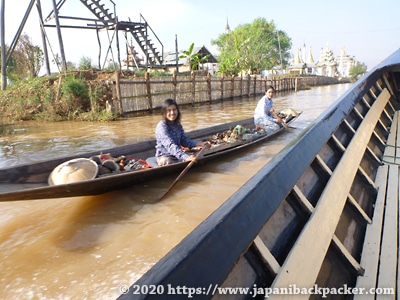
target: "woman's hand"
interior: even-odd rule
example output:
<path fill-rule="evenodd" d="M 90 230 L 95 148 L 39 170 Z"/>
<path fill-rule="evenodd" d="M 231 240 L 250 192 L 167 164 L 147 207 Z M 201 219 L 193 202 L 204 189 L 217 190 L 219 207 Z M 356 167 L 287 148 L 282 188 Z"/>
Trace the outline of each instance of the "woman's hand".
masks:
<path fill-rule="evenodd" d="M 192 150 L 199 151 L 204 148 L 205 149 L 210 149 L 211 147 L 211 143 L 209 141 L 205 141 L 207 142 L 199 143 L 194 147 L 193 146 Z"/>
<path fill-rule="evenodd" d="M 210 149 L 211 147 L 211 143 L 208 141 L 205 142 L 200 145 L 200 147 L 206 149 Z"/>
<path fill-rule="evenodd" d="M 277 115 L 279 114 L 276 114 L 274 108 L 271 108 L 270 111 L 271 115 L 276 119 L 276 123 L 283 123 L 282 119 Z"/>

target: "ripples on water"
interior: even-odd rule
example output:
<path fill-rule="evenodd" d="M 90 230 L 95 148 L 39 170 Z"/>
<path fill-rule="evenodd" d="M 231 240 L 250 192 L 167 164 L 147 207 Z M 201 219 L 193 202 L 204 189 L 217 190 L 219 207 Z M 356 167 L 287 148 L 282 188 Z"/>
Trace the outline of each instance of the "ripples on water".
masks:
<path fill-rule="evenodd" d="M 267 142 L 208 164 L 191 169 L 180 181 L 163 201 L 157 201 L 175 178 L 166 178 L 99 196 L 10 202 L 0 202 L 0 267 L 3 275 L 0 281 L 0 296 L 5 299 L 115 299 L 119 293 L 119 286 L 132 284 L 138 278 L 225 201 L 286 145 L 295 138 L 341 95 L 349 88 L 349 84 L 316 88 L 289 94 L 277 94 L 274 99 L 276 109 L 290 107 L 304 112 L 288 131 Z M 151 114 L 111 123 L 93 123 L 73 122 L 47 123 L 23 122 L 3 127 L 3 133 L 0 137 L 0 167 L 8 166 L 66 155 L 88 152 L 143 140 L 154 137 L 154 129 L 161 116 Z M 206 127 L 210 125 L 251 117 L 258 97 L 224 101 L 216 104 L 182 109 L 184 127 L 187 131 Z"/>

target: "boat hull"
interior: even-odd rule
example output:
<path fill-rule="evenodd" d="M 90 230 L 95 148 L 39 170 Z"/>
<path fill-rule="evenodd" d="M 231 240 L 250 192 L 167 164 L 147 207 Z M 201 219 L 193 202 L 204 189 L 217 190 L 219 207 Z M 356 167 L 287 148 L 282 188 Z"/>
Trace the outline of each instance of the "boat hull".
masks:
<path fill-rule="evenodd" d="M 124 171 L 107 175 L 103 175 L 93 179 L 66 184 L 54 185 L 48 185 L 48 178 L 53 169 L 59 165 L 67 161 L 78 158 L 88 158 L 99 154 L 99 151 L 78 156 L 73 156 L 60 158 L 49 161 L 32 164 L 18 166 L 8 169 L 4 169 L 0 170 L 0 191 L 6 188 L 1 189 L 1 185 L 12 190 L 0 192 L 0 201 L 25 200 L 71 197 L 97 195 L 116 190 L 127 188 L 133 185 L 157 178 L 179 173 L 187 166 L 188 162 L 181 162 L 165 166 L 133 171 Z M 240 151 L 242 149 L 271 138 L 286 129 L 282 128 L 269 135 L 261 134 L 252 139 L 245 141 L 239 140 L 233 143 L 227 143 L 203 152 L 196 164 L 201 164 L 232 152 Z M 145 159 L 154 156 L 156 140 L 150 140 L 144 142 L 107 149 L 103 149 L 100 153 L 109 153 L 114 157 L 123 156 L 127 157 Z M 216 133 L 220 133 L 239 125 L 248 128 L 254 128 L 253 119 L 249 118 L 247 119 L 214 126 L 199 130 L 192 131 L 187 133 L 190 138 L 201 141 L 206 140 Z M 300 113 L 288 123 L 293 121 L 302 113 Z"/>

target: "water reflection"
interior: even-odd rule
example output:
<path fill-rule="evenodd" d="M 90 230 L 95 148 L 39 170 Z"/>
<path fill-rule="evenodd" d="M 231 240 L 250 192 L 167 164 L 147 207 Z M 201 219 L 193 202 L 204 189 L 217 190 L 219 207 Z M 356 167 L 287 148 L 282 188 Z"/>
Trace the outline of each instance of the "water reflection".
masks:
<path fill-rule="evenodd" d="M 192 168 L 176 185 L 167 197 L 158 201 L 175 178 L 164 178 L 95 197 L 83 197 L 10 202 L 0 202 L 0 225 L 2 229 L 0 236 L 0 267 L 4 275 L 0 280 L 0 293 L 4 299 L 115 299 L 120 293 L 119 288 L 125 284 L 130 285 L 162 257 L 245 183 L 284 147 L 299 136 L 322 112 L 347 90 L 350 85 L 336 85 L 282 95 L 276 94 L 275 103 L 276 108 L 292 107 L 304 112 L 290 129 L 270 141 L 209 163 Z M 154 136 L 154 128 L 160 116 L 142 116 L 111 123 L 83 123 L 79 122 L 47 123 L 22 122 L 9 127 L 10 132 L 0 137 L 0 166 L 7 166 L 59 156 L 85 152 L 143 140 Z M 183 126 L 187 131 L 251 116 L 258 98 L 219 102 L 215 104 L 183 109 Z"/>

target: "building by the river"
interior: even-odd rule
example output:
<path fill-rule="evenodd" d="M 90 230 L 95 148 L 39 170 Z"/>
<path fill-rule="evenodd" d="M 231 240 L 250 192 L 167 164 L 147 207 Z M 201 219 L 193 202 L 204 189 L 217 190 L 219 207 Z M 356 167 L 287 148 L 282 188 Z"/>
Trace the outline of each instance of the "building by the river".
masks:
<path fill-rule="evenodd" d="M 349 77 L 349 72 L 351 67 L 357 64 L 356 57 L 347 55 L 343 46 L 341 50 L 341 54 L 335 57 L 333 52 L 328 45 L 324 48 L 321 48 L 320 56 L 317 62 L 314 62 L 311 47 L 309 48 L 308 55 L 306 55 L 305 45 L 303 49 L 299 48 L 296 55 L 293 57 L 292 61 L 288 67 L 289 74 L 311 74 L 330 77 Z"/>
<path fill-rule="evenodd" d="M 339 76 L 344 77 L 349 77 L 349 74 L 350 68 L 358 64 L 354 56 L 350 56 L 345 53 L 345 47 L 342 47 L 340 55 L 336 57 L 336 60 L 338 63 L 337 71 Z"/>

